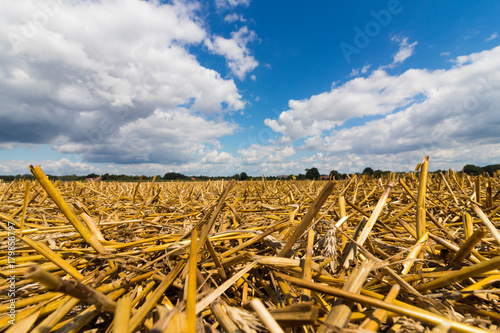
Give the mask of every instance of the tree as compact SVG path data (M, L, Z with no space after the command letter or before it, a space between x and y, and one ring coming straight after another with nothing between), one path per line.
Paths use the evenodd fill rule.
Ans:
M234 174L231 178L236 180L240 180L240 174Z
M469 164L468 164L463 167L463 172L470 175L479 175L482 173L482 169L481 167Z
M242 172L240 175L240 180L241 180L243 181L248 179L249 178L247 174L245 173L247 172Z
M331 179L339 180L341 178L341 174L337 171L336 170L332 170L329 175Z
M317 168L314 167L310 169L305 169L306 172L305 177L308 179L315 179L315 180L319 179L320 175L320 174Z
M368 175L372 175L374 174L374 170L370 167L366 167L363 171L362 173Z
M487 172L490 176L494 176L493 175L496 171L500 169L500 164L495 164L493 165L488 165L482 168L481 167L482 171Z
M176 180L178 179L183 180L188 178L188 177L180 173L170 172L168 173L166 173L163 178L165 180Z
M373 174L375 178L380 178L383 173L383 171L379 169L375 170Z
M303 174L298 174L300 175L296 176L296 180L305 180L308 178Z

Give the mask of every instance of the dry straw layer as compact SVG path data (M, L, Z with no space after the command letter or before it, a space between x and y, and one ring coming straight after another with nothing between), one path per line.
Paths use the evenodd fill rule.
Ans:
M369 331L392 332L426 329L439 331L480 332L499 329L498 283L500 279L500 182L498 175L471 177L458 172L428 173L430 161L426 157L414 173L390 175L379 180L362 174L337 181L154 182L121 183L113 182L50 182L39 167L30 167L37 180L0 183L0 232L4 237L15 234L15 251L4 242L0 251L1 275L0 329L21 332L291 332ZM10 290L12 276L15 280L16 327L9 324ZM11 270L8 257L14 254L15 263Z

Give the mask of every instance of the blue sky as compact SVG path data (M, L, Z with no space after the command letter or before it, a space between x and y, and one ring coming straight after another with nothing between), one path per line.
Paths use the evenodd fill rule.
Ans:
M431 155L430 169L460 168L467 163L482 165L500 163L500 37L500 3L496 1L317 1L313 2L230 0L198 1L78 0L15 1L7 0L0 5L0 174L27 173L29 164L39 164L49 174L117 173L159 175L172 171L193 175L230 175L244 171L251 175L297 174L314 165L324 174L334 169L344 173L359 172L369 165L376 170L411 171L423 156Z

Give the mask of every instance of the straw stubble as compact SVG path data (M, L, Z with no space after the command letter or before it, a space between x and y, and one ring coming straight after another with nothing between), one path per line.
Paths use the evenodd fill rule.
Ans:
M164 182L160 179L132 183L108 182L50 182L39 167L31 167L37 182L16 181L0 184L0 223L2 235L14 240L16 248L4 246L0 256L2 278L16 277L16 320L30 331L105 332L192 331L208 327L229 332L260 330L264 326L271 332L324 331L335 327L352 330L390 330L383 318L399 315L403 323L413 323L426 330L450 328L459 332L481 332L485 329L496 329L500 319L496 310L496 284L500 275L498 224L500 220L500 181L498 175L476 177L453 171L430 173L427 159L418 168L420 173L394 174L381 177L352 175L336 181L261 180L253 181ZM1 299L0 329L9 328L9 298ZM454 313L457 318L466 318L467 324L445 318L445 313ZM0 288L6 296L11 286L6 281ZM113 317L124 318L118 323Z

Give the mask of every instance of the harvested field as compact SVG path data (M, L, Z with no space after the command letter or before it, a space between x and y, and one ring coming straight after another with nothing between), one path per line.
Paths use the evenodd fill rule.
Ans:
M358 176L336 181L283 181L131 183L97 182L49 182L39 167L32 168L37 182L0 183L0 219L2 227L0 329L18 332L363 332L480 332L500 330L500 231L500 181L498 175L473 177L455 172L427 174L428 162L425 158L418 173L396 174L380 179Z

